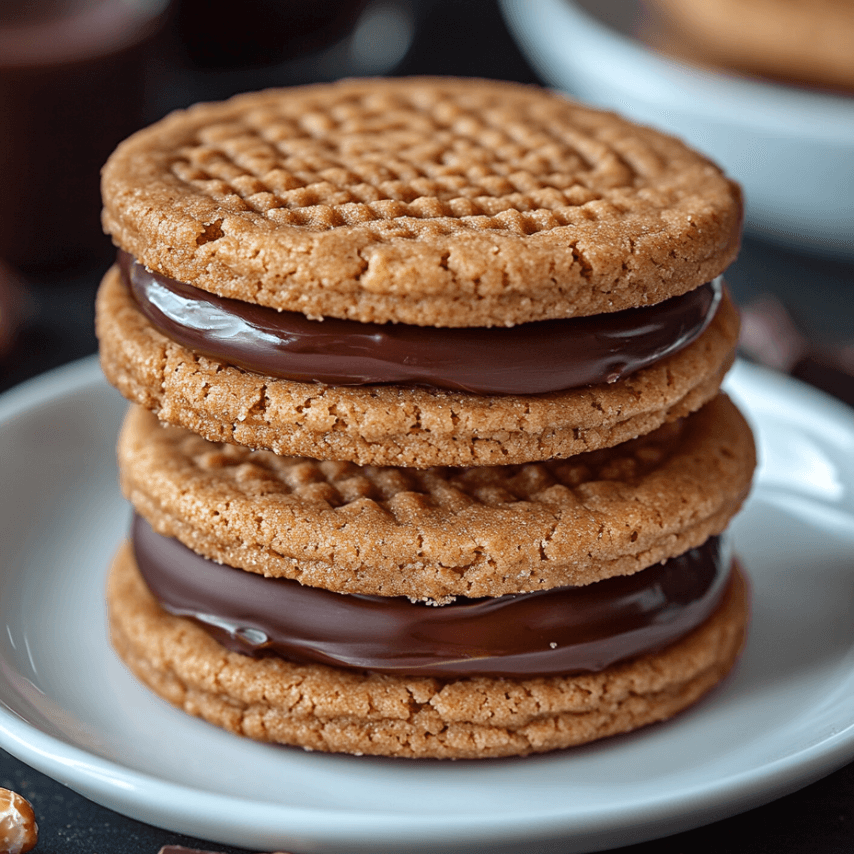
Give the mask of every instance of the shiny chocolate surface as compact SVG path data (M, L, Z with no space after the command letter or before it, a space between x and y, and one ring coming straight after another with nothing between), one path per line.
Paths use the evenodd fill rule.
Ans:
M685 347L701 334L713 317L723 295L720 279L660 304L590 317L532 322L509 328L441 328L394 324L377 324L330 318L314 321L297 312L285 312L217 296L147 270L126 253L118 253L121 272L143 314L163 334L187 348L247 370L279 378L336 385L413 384L480 394L538 394L616 381Z
M218 564L201 557L176 540L159 535L138 515L132 525L133 548L139 568L153 595L168 612L193 619L228 649L250 655L274 654L291 661L400 674L434 676L530 676L599 671L614 663L658 649L679 639L706 620L720 602L729 579L731 559L720 538L631 576L610 579L583 587L567 587L497 598L457 599L452 605L436 606L397 598L334 593L286 579L273 579Z

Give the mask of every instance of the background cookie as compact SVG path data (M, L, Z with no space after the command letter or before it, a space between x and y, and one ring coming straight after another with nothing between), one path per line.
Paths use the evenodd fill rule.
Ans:
M646 0L664 29L654 39L666 51L668 31L675 35L678 52L686 58L710 62L751 73L854 91L854 6L847 0Z
M197 553L229 565L336 591L441 600L451 596L494 596L571 584L576 585L633 572L683 552L722 531L747 494L756 458L750 429L729 399L722 395L687 419L620 447L575 458L513 467L415 470L358 466L346 463L287 458L228 445L214 445L185 430L160 426L154 416L139 407L129 413L118 445L123 489L138 511L162 534L177 537Z
M135 674L157 693L181 709L243 736L326 751L409 757L476 758L527 754L580 744L668 718L695 701L724 677L734 662L743 642L746 617L746 590L738 573L720 609L700 628L667 649L588 675L522 679L476 677L452 680L387 676L313 665L296 665L274 657L257 660L225 650L192 621L166 614L151 597L138 574L128 546L124 546L114 562L108 589L112 637L115 648Z
M250 94L177 112L122 143L103 171L104 227L119 246L155 271L221 295L306 314L440 326L488 326L614 311L686 292L720 274L734 258L739 240L741 202L739 190L713 164L675 139L533 87L491 81L417 78L357 81Z

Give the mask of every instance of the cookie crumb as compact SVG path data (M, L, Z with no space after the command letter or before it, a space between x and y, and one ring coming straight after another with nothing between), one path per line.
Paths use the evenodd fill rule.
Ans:
M414 604L421 604L434 607L440 607L451 604L455 601L457 597L453 595L447 595L434 598L429 597L421 598L414 596L408 596L409 600Z

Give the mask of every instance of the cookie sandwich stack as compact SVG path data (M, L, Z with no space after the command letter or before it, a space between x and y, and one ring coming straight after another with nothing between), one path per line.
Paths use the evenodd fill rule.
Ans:
M746 624L745 586L722 533L748 492L755 456L749 427L718 387L733 358L739 322L718 277L737 252L741 213L740 192L713 164L674 139L535 88L488 81L417 79L358 81L255 93L173 114L121 144L103 169L104 223L120 251L97 296L102 365L109 380L133 403L118 443L122 486L135 509L132 536L114 560L108 590L113 646L139 679L182 710L251 738L328 751L413 757L488 757L538 752L578 744L670 717L721 681L738 656Z

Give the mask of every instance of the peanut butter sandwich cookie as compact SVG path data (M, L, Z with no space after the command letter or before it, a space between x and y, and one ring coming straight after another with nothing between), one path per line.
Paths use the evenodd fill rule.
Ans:
M579 744L662 720L691 705L725 676L739 655L747 622L746 585L724 530L749 491L756 456L749 426L718 387L733 358L739 323L719 277L738 249L740 192L715 166L674 139L537 89L488 81L410 79L357 81L252 94L174 114L121 144L104 169L105 224L120 250L101 286L97 319L104 373L133 402L118 442L121 486L136 510L130 539L115 558L108 583L111 635L116 651L139 678L175 706L243 736L318 750L404 757L473 758L528 754Z
M695 410L714 396L733 356L739 324L718 278L737 252L741 214L740 192L713 164L675 139L532 87L488 81L410 79L357 81L251 94L173 114L121 144L103 169L104 222L121 252L99 291L97 320L104 371L121 392L168 422L213 440L325 460L412 467L514 464L560 457L618 444Z
M415 470L287 458L225 444L215 445L184 429L165 426L141 407L130 411L118 445L122 485L137 511L130 544L119 553L112 570L109 594L114 644L132 670L158 693L181 708L242 735L324 750L412 757L470 758L521 754L570 746L666 718L693 702L728 672L741 646L747 616L744 585L722 533L749 489L755 454L750 430L732 403L722 394L699 412L629 443L559 461L484 468Z

